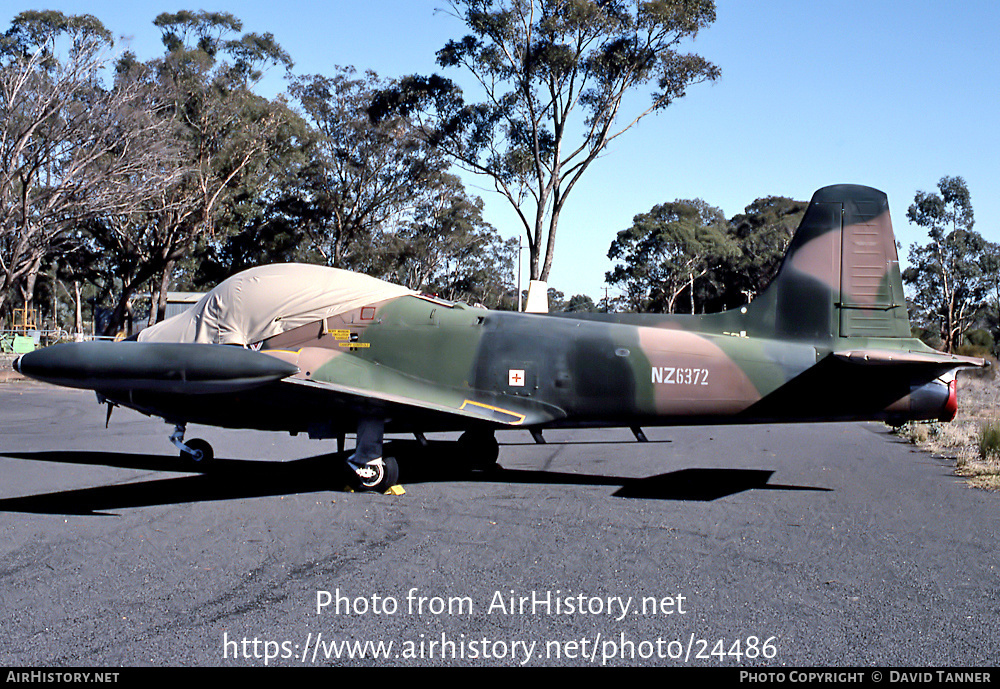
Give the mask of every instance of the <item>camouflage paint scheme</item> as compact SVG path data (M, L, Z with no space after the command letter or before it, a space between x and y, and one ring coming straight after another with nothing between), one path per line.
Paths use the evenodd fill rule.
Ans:
M253 383L214 390L187 385L184 371L168 385L143 382L141 352L132 368L98 380L82 375L75 386L96 389L105 399L178 424L192 423L300 432L322 439L355 432L364 419L376 419L387 433L462 430L491 432L503 428L592 427L845 420L951 419L956 411L955 369L985 364L982 360L941 354L911 337L886 195L876 189L841 184L816 191L774 282L752 304L722 313L690 316L643 314L530 314L492 311L420 296L396 297L291 330L257 344L254 358L268 357L273 369ZM27 355L20 365L26 374L73 386L72 371L46 377L44 362ZM217 345L167 344L159 347L221 348ZM126 342L109 346L148 348L158 345ZM240 379L244 369L234 361L229 374ZM187 349L194 360L202 350Z

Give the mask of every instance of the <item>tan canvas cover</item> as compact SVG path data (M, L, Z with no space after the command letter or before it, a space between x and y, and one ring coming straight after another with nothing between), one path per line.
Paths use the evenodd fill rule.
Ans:
M249 269L222 282L188 310L142 331L137 339L143 342L183 342L249 345L308 323L388 299L415 293L411 290L365 275L344 270L308 264L277 264Z

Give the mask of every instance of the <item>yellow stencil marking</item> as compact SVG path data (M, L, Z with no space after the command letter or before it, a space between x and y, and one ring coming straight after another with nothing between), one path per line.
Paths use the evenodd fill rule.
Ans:
M497 407L468 400L464 400L462 405L459 410L465 410L467 406L477 407L509 416L518 420L510 423L510 425L519 425L526 419L525 415L514 412Z

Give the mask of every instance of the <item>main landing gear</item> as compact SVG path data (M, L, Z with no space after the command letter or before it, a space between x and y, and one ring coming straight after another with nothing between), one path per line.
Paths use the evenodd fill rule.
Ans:
M497 462L499 455L499 444L492 430L471 430L463 433L458 440L458 445L461 461L469 463L474 470L489 471L498 468Z
M348 467L354 474L356 487L363 490L375 492L385 492L399 481L398 461L392 456L383 456L384 419L376 417L363 417L358 422L356 450L347 460Z
M392 457L380 457L359 466L349 459L348 464L357 477L357 486L366 491L379 492L385 492L398 482L399 472L397 460Z
M356 489L375 492L385 492L399 482L399 466L395 457L383 455L384 419L376 417L364 417L358 421L356 449L346 461L350 476ZM498 468L499 445L492 430L470 430L463 433L458 440L459 460L474 470L489 471ZM169 439L178 449L184 464L196 471L203 471L214 461L213 447L203 439L184 440L186 423L177 423Z

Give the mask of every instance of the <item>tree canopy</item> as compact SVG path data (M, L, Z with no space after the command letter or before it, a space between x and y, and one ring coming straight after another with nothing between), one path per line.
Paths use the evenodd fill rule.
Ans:
M738 248L727 233L725 217L721 210L699 199L676 201L655 206L649 212L635 216L631 227L621 231L610 247L608 258L621 261L606 277L607 282L625 290L627 307L631 310L678 313L680 294L688 292L689 313L695 312L695 282L736 255Z
M400 112L417 117L428 140L446 152L468 170L487 176L516 212L528 240L531 279L547 280L551 269L559 220L568 197L584 173L610 143L647 115L665 108L684 95L691 84L718 79L720 69L701 56L679 51L682 44L715 21L715 4L710 0L659 0L639 3L620 0L451 0L451 11L463 20L471 33L449 42L436 54L441 67L462 69L472 77L484 100L468 103L458 85L438 75L406 77L374 102L371 112L376 119ZM644 85L652 85L650 100L631 111L625 96Z
M404 116L373 123L366 114L373 92L394 82L340 67L329 75L291 76L292 59L270 34L245 32L241 21L230 13L185 11L157 15L164 52L146 61L129 52L116 52L109 32L91 15L70 16L57 12L26 12L16 16L0 43L0 325L16 303L30 307L39 289L58 312L57 299L70 299L79 324L83 300L91 301L103 327L114 333L147 313L150 324L163 317L167 290L207 286L241 269L276 260L302 260L337 265L491 306L512 303L513 251L482 218L482 201L468 195L443 153L431 148ZM255 92L263 73L276 67L290 76L289 95L268 99ZM37 277L45 271L49 277L40 288Z
M961 343L963 333L970 328L979 308L996 282L998 247L988 242L974 229L974 214L970 194L965 180L958 176L946 176L939 179L937 192L918 191L906 215L910 222L927 230L929 242L923 245L915 244L909 250L909 266L903 273L904 282L912 287L911 318L916 326L934 329L939 335L941 344L946 351L953 352Z

